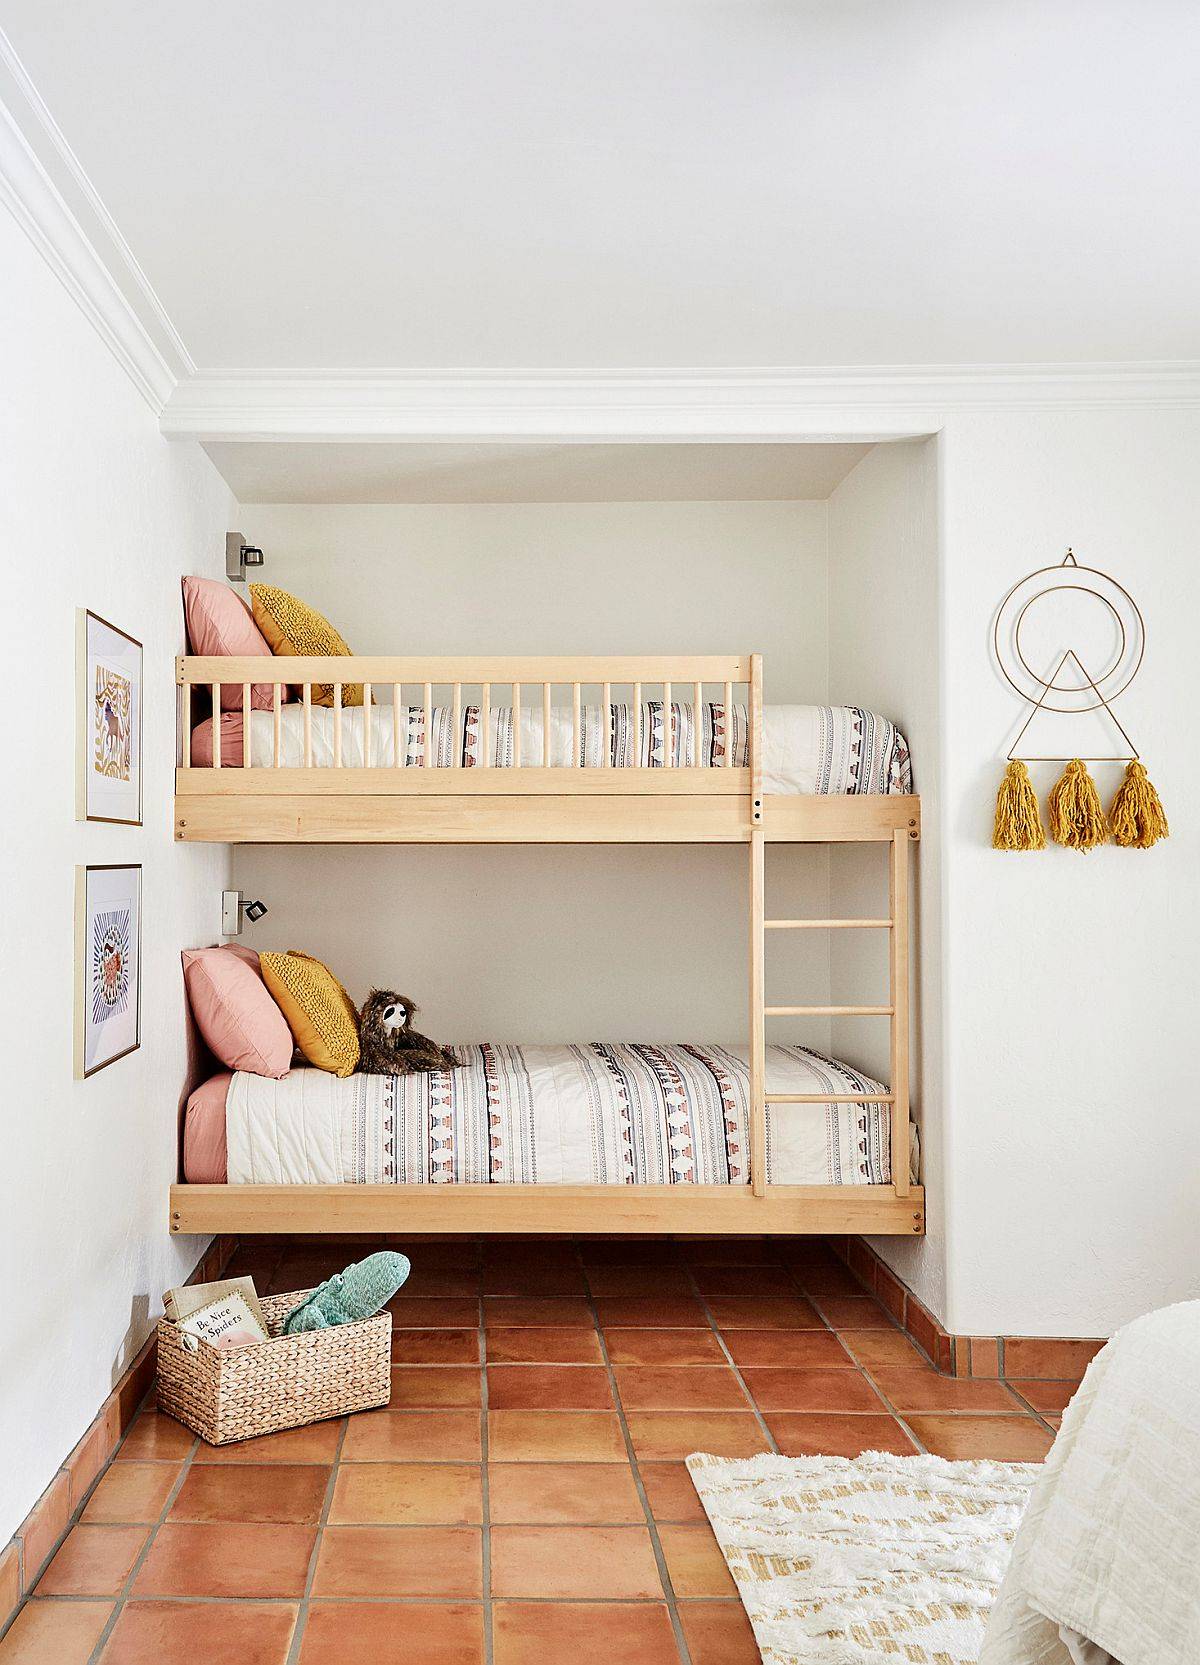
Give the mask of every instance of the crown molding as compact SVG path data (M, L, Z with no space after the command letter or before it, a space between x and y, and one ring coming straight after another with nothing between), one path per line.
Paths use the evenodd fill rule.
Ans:
M6 206L156 415L160 414L177 381L177 370L170 364L40 158L8 103L0 99L0 201ZM11 96L14 82L8 42L0 34L0 88ZM93 191L94 202L107 219L107 211ZM128 247L112 225L121 248ZM87 183L80 167L78 176Z
M176 385L161 418L164 434L210 442L232 441L541 440L881 440L930 434L954 411L1200 405L1200 362L1171 363L857 367L799 370L396 372L199 372Z

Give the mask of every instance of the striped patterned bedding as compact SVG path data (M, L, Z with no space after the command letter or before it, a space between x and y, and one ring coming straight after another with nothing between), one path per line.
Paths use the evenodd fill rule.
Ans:
M341 1080L320 1070L294 1070L280 1082L240 1072L233 1077L225 1105L228 1183L421 1184L744 1184L748 1182L748 1066L745 1052L709 1045L592 1044L549 1046L475 1045L455 1047L456 1069L409 1077L357 1075ZM891 1176L889 1106L874 1103L767 1106L767 1172L780 1184L887 1183ZM878 1082L806 1048L771 1046L767 1058L767 1090L791 1093L884 1093Z
M768 792L820 794L895 794L912 792L910 756L905 736L886 718L862 707L766 706L763 736L764 786ZM663 767L667 754L675 765L723 765L730 749L734 766L747 765L749 726L746 705L731 705L729 726L722 703L693 704L675 702L670 706L669 737L663 702L645 701L635 725L635 707L618 702L610 706L610 762L612 767ZM455 727L452 708L438 705L431 709L431 749L434 765L473 767L483 764L484 709L468 704ZM372 766L393 767L397 753L391 704L345 709L342 714L342 761L347 768L366 765L366 730L369 723ZM512 767L516 753L512 707L491 706L487 713L487 754L493 767ZM602 705L587 705L582 708L577 766L596 767L603 762L605 735ZM400 708L400 749L403 767L423 767L425 743L424 707L409 705ZM303 710L292 703L281 711L281 765L295 768L304 764ZM573 713L568 707L551 710L549 760L551 767L571 766L574 747ZM520 710L520 757L523 765L541 766L545 756L542 710L531 706ZM270 767L274 760L273 712L250 712L251 766ZM330 708L312 708L313 766L333 766L334 714ZM243 766L243 716L240 711L224 713L221 725L221 766ZM212 720L193 731L191 752L193 765L204 768L212 763Z

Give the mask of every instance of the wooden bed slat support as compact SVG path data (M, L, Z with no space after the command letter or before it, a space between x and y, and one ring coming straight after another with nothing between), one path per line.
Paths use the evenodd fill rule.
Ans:
M273 686L273 767L278 770L282 765L282 687L279 683Z
M490 712L491 687L490 682L484 681L481 685L480 722L481 726L480 747L481 767L486 768L491 767L491 745Z
M304 766L307 770L313 767L312 737L312 683L304 682L302 692L303 716L303 736Z
M333 765L335 769L342 769L343 712L343 687L341 683L334 683L333 688Z
M363 712L363 755L364 767L371 768L373 763L372 750L372 727L371 715L373 700L373 687L371 683L365 682L362 690Z
M242 761L244 770L253 767L252 756L251 709L251 688L249 683L243 683L241 694L241 707L243 727L242 734Z
M212 748L213 768L218 770L222 767L221 756L221 734L222 722L221 685L214 682L211 686L212 712Z

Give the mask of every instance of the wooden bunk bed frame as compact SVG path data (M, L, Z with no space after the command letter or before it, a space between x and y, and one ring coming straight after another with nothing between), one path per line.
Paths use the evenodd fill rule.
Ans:
M185 841L254 843L737 843L747 846L749 899L750 1185L740 1186L313 1185L289 1186L175 1184L170 1191L170 1231L177 1233L475 1233L923 1234L924 1191L909 1180L910 846L920 837L920 800L914 795L817 796L763 793L762 656L471 658L381 657L180 657L176 671L181 703L182 760L176 774L176 838ZM890 1103L893 1181L886 1185L786 1186L766 1181L766 1104L882 1101ZM766 1018L804 1015L887 1017L890 1027L891 1084L886 1095L768 1095L765 1086ZM890 904L886 919L766 919L765 848L775 843L877 843L887 852ZM879 1005L767 1005L764 984L768 930L884 930L890 938L888 999ZM748 768L731 763L672 765L667 745L662 766L610 766L612 689L629 687L636 758L643 697L658 688L666 710L679 694L701 707L710 688L726 712L743 689L749 717ZM493 766L485 722L478 766L435 766L432 750L433 695L445 686L458 734L467 690L486 713L494 690L504 690L517 710L532 688L543 712L542 758L524 759L517 734L511 764ZM369 722L364 723L364 767L342 766L343 687L390 690L395 726L409 686L421 689L425 767L373 764ZM273 764L253 767L247 740L243 767L225 767L215 722L212 767L193 767L190 757L194 689L202 689L219 713L221 687L240 686L244 736L249 736L252 685L273 685ZM605 742L601 767L550 767L550 718L555 688L570 690L575 759L579 758L585 688L600 697ZM332 684L332 768L313 765L312 707L314 684ZM303 767L282 767L283 688L300 688Z

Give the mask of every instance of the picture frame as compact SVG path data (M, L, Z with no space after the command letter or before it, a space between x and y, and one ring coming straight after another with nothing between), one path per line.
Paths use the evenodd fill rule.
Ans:
M142 826L143 651L141 642L86 608L77 609L77 820Z
M75 897L75 1047L74 1070L76 1079L86 1079L140 1047L141 927L141 863L77 866Z

